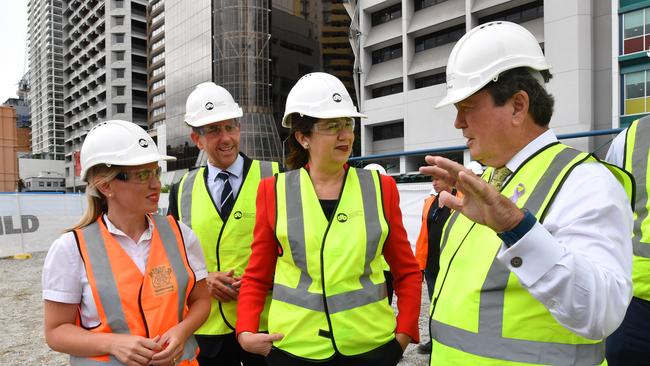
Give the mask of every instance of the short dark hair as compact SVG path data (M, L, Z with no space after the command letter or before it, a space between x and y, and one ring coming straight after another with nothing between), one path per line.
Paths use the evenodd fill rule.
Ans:
M544 127L548 126L553 113L554 99L547 91L531 74L529 69L525 67L519 67L501 73L498 77L497 81L492 81L482 88L482 90L487 90L493 98L495 105L502 106L516 93L520 91L525 91L529 97L529 113L536 124ZM547 70L539 71L547 83L552 77L551 73Z
M289 152L284 165L289 169L297 169L305 166L309 160L309 152L296 140L295 133L299 131L306 136L311 136L313 126L319 119L305 115L301 116L299 113L295 113L290 116L291 129L287 141Z

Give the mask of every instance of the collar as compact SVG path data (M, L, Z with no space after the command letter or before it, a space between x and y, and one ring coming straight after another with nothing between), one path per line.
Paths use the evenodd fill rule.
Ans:
M244 159L240 153L237 158L233 164L225 169L219 168L213 165L208 161L207 165L208 171L208 175L211 177L216 177L221 171L226 170L231 175L237 178L241 177L243 175L244 163Z
M557 137L551 129L549 129L543 133L533 140L510 159L506 166L510 171L515 172L528 158L541 149L546 146L550 144L558 141Z
M109 233L118 236L129 237L125 233L116 227L108 218L107 214L103 214L103 218L106 226ZM143 233L140 238L138 244L144 240L149 240L152 238L153 228L154 230L152 221L148 215L146 215L148 226Z

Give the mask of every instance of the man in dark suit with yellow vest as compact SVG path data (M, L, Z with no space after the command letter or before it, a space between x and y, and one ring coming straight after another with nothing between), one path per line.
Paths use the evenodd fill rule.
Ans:
M256 209L255 205L257 189L260 180L279 171L279 164L254 160L239 152L240 131L238 120L244 113L227 90L211 82L207 82L198 85L188 97L186 104L185 122L192 128L191 137L196 146L208 155L208 165L189 171L179 183L173 186L170 194L169 213L191 227L199 239L204 252L208 273L207 284L212 296L210 317L195 333L201 351L198 358L200 365L249 366L265 365L265 360L260 356L243 351L235 338L234 330L236 321L238 292L243 272L249 261ZM267 306L262 315L263 329L266 329Z
M614 139L606 157L607 161L628 171L636 178L636 197L634 221L632 278L634 291L634 295L628 308L622 325L607 339L607 360L609 366L638 365L650 365L650 219L648 215L650 183L648 179L648 169L650 149L650 117L645 117L634 122Z
M633 178L622 170L560 143L549 127L554 101L546 89L550 68L534 36L521 25L498 21L480 25L463 36L452 49L447 66L447 94L436 107L454 105L457 111L455 127L462 130L472 158L489 167L481 178L457 163L441 157L426 156L429 166L420 168L420 172L443 178L463 194L461 198L442 191L440 201L453 210L443 231L439 270L431 303L430 331L432 336L431 365L596 365L605 363L604 339L620 325L631 296L631 246Z

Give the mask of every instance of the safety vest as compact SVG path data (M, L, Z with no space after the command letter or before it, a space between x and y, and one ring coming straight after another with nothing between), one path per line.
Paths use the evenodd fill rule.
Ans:
M650 301L650 219L648 215L650 204L647 193L650 189L650 183L647 178L650 154L650 118L645 118L634 121L627 130L624 164L624 168L632 174L636 181L636 198L634 216L633 239L633 267L632 276L634 291L634 296Z
M83 228L74 231L100 321L99 326L87 330L97 333L130 334L150 338L161 335L184 319L188 311L187 300L195 284L195 276L187 259L183 240L178 224L173 217L152 215L154 229L144 275L108 230L102 218ZM74 366L87 365L123 365L112 354L93 357L70 356L70 364ZM184 351L179 366L197 366L198 345L191 335L184 345ZM78 318L78 325L83 326Z
M189 172L182 178L178 192L179 219L195 232L201 244L205 258L208 272L225 271L233 269L235 276L241 276L248 264L251 251L256 212L256 196L259 183L261 179L271 176L279 170L278 163L253 160L242 184L228 219L224 221L217 210L204 180L205 166ZM237 316L237 301L221 302L212 297L210 314L208 320L194 333L201 335L222 335L234 332ZM265 330L268 311L268 301L260 322L261 330Z
M430 331L433 340L431 365L597 365L604 362L604 341L587 339L573 333L555 320L545 306L521 286L516 276L496 259L502 242L493 230L486 226L477 224L458 212L454 212L447 221L441 243L440 271L436 283L430 311ZM540 150L517 170L501 192L520 207L525 207L542 222L556 194L574 167L584 162L598 161L593 157L556 142ZM623 185L629 197L633 196L632 177L621 169L605 164ZM485 180L491 175L492 168L482 175Z
M386 300L387 291L382 268L382 252L389 228L384 214L379 173L372 171L348 168L341 195L333 216L329 221L324 214L308 173L304 168L277 175L276 184L276 237L283 253L277 259L269 321L269 333L283 333L285 338L273 344L278 348L295 356L311 360L322 360L331 357L336 351L347 356L365 353L387 343L395 337L396 322L394 312Z

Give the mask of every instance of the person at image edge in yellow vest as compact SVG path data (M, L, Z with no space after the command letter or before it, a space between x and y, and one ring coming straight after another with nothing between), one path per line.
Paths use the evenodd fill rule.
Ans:
M489 166L481 178L449 159L431 156L425 158L428 165L419 172L444 179L462 194L462 198L442 191L440 198L442 204L454 210L443 230L439 270L430 309L430 331L432 338L431 365L597 365L606 363L604 339L620 325L631 297L633 177L621 169L560 143L549 126L553 110L553 98L545 89L550 76L549 67L536 38L520 25L503 21L482 24L464 35L453 47L447 66L447 94L436 107L455 105L456 111L455 128L462 130L472 159Z
M607 161L632 173L636 181L636 195L633 236L633 252L632 277L634 294L622 324L607 340L607 360L609 366L638 365L650 365L650 221L648 217L650 182L648 178L648 159L650 152L650 118L646 117L635 121L615 138L606 157Z
M131 122L112 120L97 124L88 134L81 149L81 179L87 183L88 206L80 222L53 243L45 259L42 277L44 305L45 340L53 350L70 354L70 365L128 365L133 366L166 365L199 366L196 357L199 350L192 334L207 318L210 305L206 281L207 272L199 242L190 228L170 217L156 215L161 188L158 161L175 159L159 154L153 139L139 126Z
M265 365L262 357L243 351L236 340L234 332L236 322L240 279L249 259L255 219L255 198L260 179L277 174L279 164L252 160L239 151L240 127L238 120L244 113L226 89L211 82L206 82L198 85L187 98L185 121L192 129L190 137L199 149L207 155L208 161L206 165L190 171L171 189L170 196L169 213L193 229L200 240L206 260L208 273L207 284L212 297L210 318L194 333L200 347L199 364L204 365L239 366L242 361L245 366ZM266 330L266 309L261 329Z
M374 171L350 167L346 164L353 147L355 117L366 117L357 111L341 81L332 75L324 73L310 73L299 79L288 95L282 125L291 129L288 141L290 151L285 163L292 170L261 181L257 198L257 214L252 256L243 277L237 326L238 340L244 349L266 356L267 365L312 365L396 365L409 342L419 342L418 323L420 301L421 277L403 225L396 185L392 178ZM393 274L398 310L397 321L393 310L386 300L386 287L382 263L382 253L388 263ZM268 321L269 334L258 333L258 325L266 294L271 287L273 291Z

